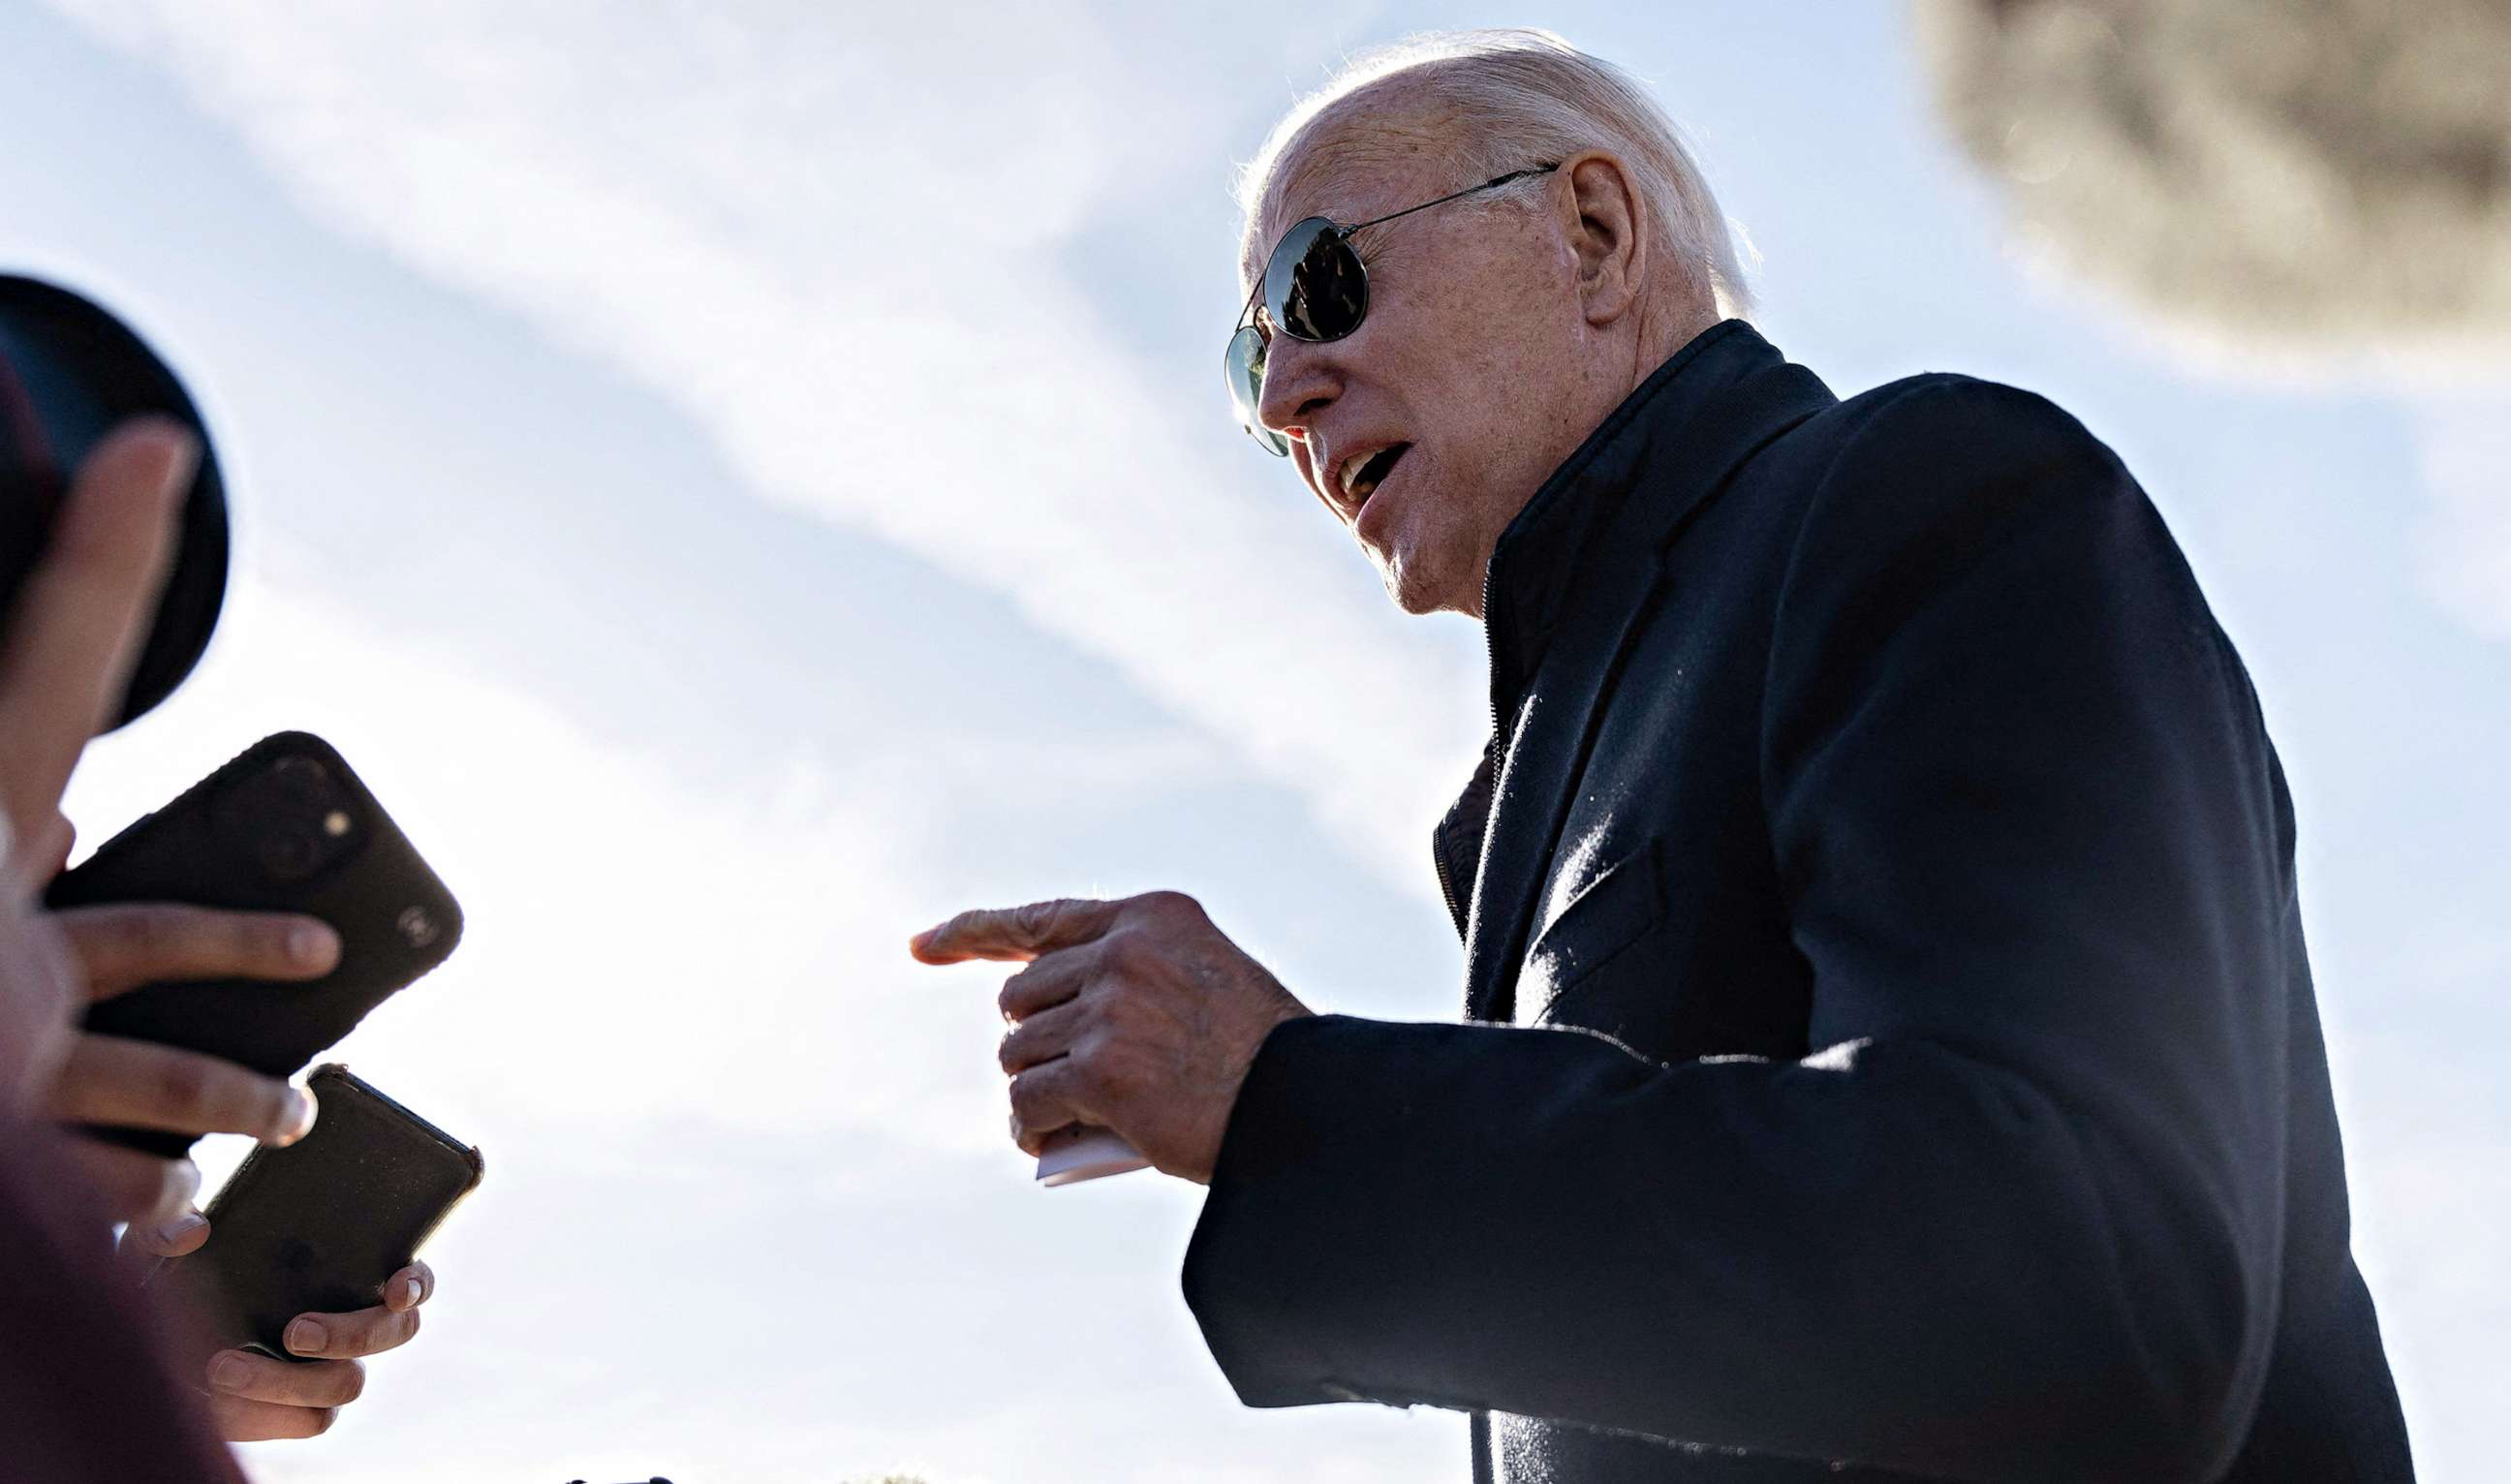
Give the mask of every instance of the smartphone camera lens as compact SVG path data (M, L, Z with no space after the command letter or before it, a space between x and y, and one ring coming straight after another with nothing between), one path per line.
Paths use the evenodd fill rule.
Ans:
M293 754L280 757L226 799L226 809L239 825L257 835L256 857L262 870L273 882L291 883L307 880L360 850L358 815L351 799L326 764L316 758Z
M290 795L302 799L322 798L328 791L328 772L318 760L301 756L290 756L281 759L272 769L272 776Z
M275 880L286 882L300 881L313 874L323 862L324 847L318 838L291 828L284 828L263 837L258 854L263 870Z

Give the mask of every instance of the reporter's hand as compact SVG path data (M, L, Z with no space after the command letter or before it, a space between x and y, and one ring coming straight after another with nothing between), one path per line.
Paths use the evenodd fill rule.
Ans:
M340 942L332 929L315 918L163 904L116 905L70 908L54 915L83 987L79 1008L144 985L214 978L306 980L328 972L337 963ZM317 1114L311 1093L228 1061L194 1051L73 1030L51 1089L50 1112L65 1123L139 1127L188 1133L235 1132L282 1147L303 1137ZM169 1161L91 1138L76 1138L71 1152L114 1218L173 1236L198 1188L199 1175L188 1160Z
M141 419L112 433L81 467L57 515L46 553L22 585L0 639L0 1096L9 1112L27 1112L41 1103L69 1046L69 1019L79 1002L68 958L52 924L27 898L60 867L70 848L70 830L58 808L61 793L85 744L114 715L143 640L174 548L174 516L200 456L196 439L165 419Z
M0 647L0 818L5 818L13 845L7 863L20 893L29 892L58 871L69 849L70 833L58 803L85 745L115 716L146 636L174 550L174 517L199 461L199 443L185 429L163 418L141 418L109 434L80 468L57 515L46 552L21 588Z
M211 1356L204 1371L213 1422L222 1437L237 1442L314 1436L329 1428L339 1409L358 1398L367 1379L361 1359L406 1345L419 1331L419 1308L433 1294L436 1279L425 1262L415 1262L385 1282L383 1304L347 1313L308 1313L295 1318L285 1334L286 1349L309 1361L284 1361L242 1350L223 1350Z
M1040 1153L1048 1136L1075 1123L1110 1128L1164 1172L1208 1184L1231 1110L1256 1052L1274 1025L1311 1012L1212 924L1198 903L1179 893L1155 893L1119 901L1064 900L965 912L912 938L909 951L926 964L949 964L975 959L1028 963L1005 983L997 1004L1014 1028L999 1046L998 1060L1011 1082L1013 1138L1029 1155Z

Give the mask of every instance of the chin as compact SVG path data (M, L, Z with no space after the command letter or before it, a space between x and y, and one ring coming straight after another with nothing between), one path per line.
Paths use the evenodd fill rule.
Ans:
M1440 611L1445 606L1427 594L1414 591L1393 575L1388 573L1384 583L1388 595L1401 610L1410 616L1423 616Z
M1422 616L1442 611L1462 610L1450 590L1452 585L1438 581L1435 570L1418 561L1406 561L1400 553L1393 559L1381 559L1378 563L1383 585L1388 595L1398 608L1410 615Z
M1405 613L1417 616L1446 611L1473 614L1480 602L1480 565L1463 557L1461 532L1416 509L1394 510L1393 529L1384 532L1385 550L1369 550L1390 598ZM1471 583L1460 582L1461 574L1471 572Z

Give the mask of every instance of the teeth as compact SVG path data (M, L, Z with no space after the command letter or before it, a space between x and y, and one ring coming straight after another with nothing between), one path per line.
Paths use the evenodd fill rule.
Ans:
M1347 498L1364 501L1376 488L1405 446L1398 444L1379 450L1366 458L1347 461L1343 469L1342 481Z

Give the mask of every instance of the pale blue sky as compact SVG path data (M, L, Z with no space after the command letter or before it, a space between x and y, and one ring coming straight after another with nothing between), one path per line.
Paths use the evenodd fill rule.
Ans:
M342 744L466 899L473 933L452 967L391 1005L344 1049L358 1070L487 1150L488 1182L434 1249L444 1295L331 1436L251 1451L262 1478L821 1480L900 1467L963 1481L1460 1479L1462 1423L1361 1408L1245 1413L1203 1354L1175 1284L1196 1193L1147 1176L1046 1194L1002 1138L987 972L913 970L905 933L961 904L1180 886L1315 1005L1411 1019L1453 1013L1459 958L1427 878L1425 830L1477 745L1478 633L1459 621L1404 621L1306 495L1230 424L1214 372L1233 303L1229 168L1344 49L1430 25L1540 22L1653 80L1761 252L1762 328L1844 394L1924 367L2004 378L2054 397L2118 449L2162 508L2257 678L2299 808L2306 905L2370 1272L2428 1478L2481 1478L2510 1316L2511 1099L2492 1064L2506 1025L2511 594L2453 586L2511 467L2468 453L2511 408L2500 381L2444 399L2367 372L2296 385L2185 366L2117 305L2017 266L1988 194L1937 136L1897 8L1556 5L1538 16L1428 6L883 8L559 4L330 5L282 22L245 0L67 0L0 8L0 262L89 285L157 337L205 397L229 461L241 540L232 622L187 694L96 753L72 802L95 839L268 730L310 725Z

